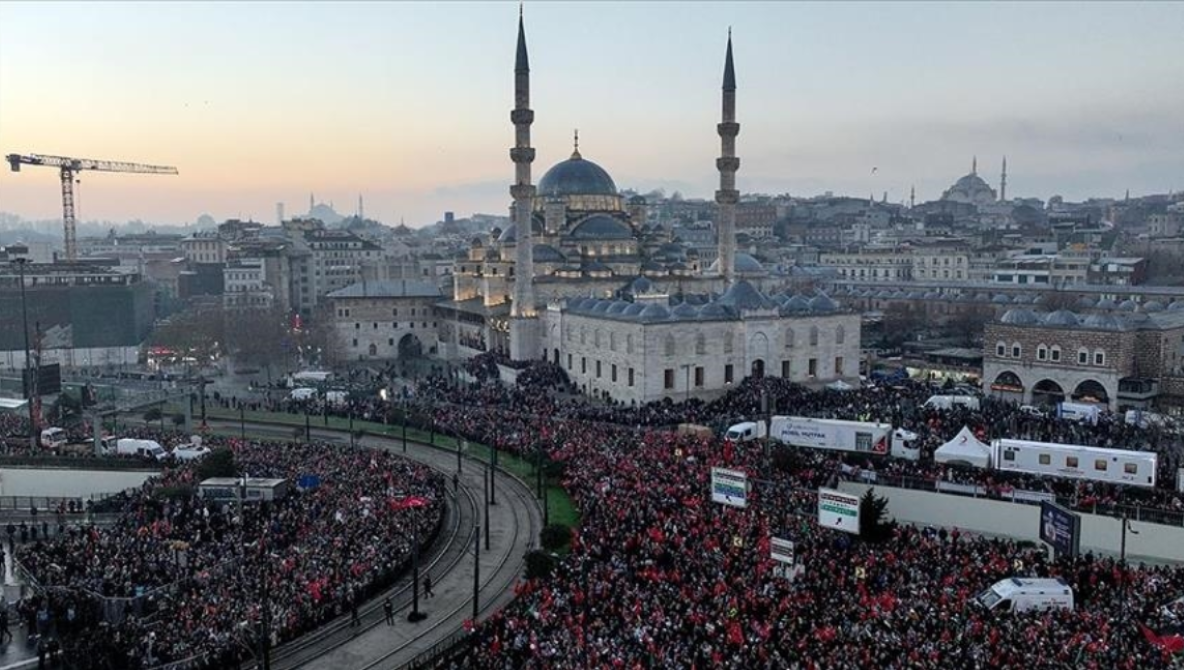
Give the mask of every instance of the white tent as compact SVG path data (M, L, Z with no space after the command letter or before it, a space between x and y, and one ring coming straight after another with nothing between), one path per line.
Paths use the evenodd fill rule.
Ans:
M837 380L826 385L826 388L835 391L849 391L854 389L854 386L841 380Z
M935 462L958 465L966 465L975 467L986 468L990 467L990 447L977 439L969 428L964 426L954 438L936 450L935 455Z

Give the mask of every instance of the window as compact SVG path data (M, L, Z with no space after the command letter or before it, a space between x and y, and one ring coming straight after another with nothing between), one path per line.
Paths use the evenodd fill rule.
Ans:
M1133 463L1127 463L1123 465L1124 473L1129 475L1133 475L1137 474L1137 464Z
M734 369L732 364L726 364L725 367L725 383L732 383L734 375Z
M1013 343L1012 348L1012 357L1016 358L1020 358L1022 350L1019 343Z
M1079 467L1079 458L1070 456L1066 458L1065 462L1067 468L1073 468L1075 469Z
M1047 359L1048 353L1047 347L1042 344L1037 347L1037 360L1043 361Z
M410 316L415 316L416 312L415 308L411 308L410 314L412 315Z
M694 383L696 387L703 387L704 385L705 372L703 367L696 367L694 371Z
M699 355L703 355L706 354L706 340L705 336L701 332L696 336L695 353Z
M374 322L373 323L373 329L378 329L378 323Z
M727 332L724 337L723 350L725 354L729 354L733 353L734 347L734 334L731 332Z
M1105 353L1100 350L1094 352L1094 365L1099 366L1105 365Z
M819 332L817 326L811 326L809 333L809 342L810 346L817 346L818 342L818 338Z
M1108 468L1108 462L1104 459L1096 459L1094 465L1096 471L1101 471L1105 472Z
M617 346L615 332L610 330L609 335L609 345L610 351L616 351Z
M593 342L593 346L597 348L601 347L601 332L599 328L594 331Z
M845 341L845 330L842 325L838 325L835 330L835 342L838 344L843 344Z
M360 323L355 322L355 330L360 330Z
M573 368L573 355L569 353L567 356L567 369L570 370Z
M1004 357L1006 354L1006 345L1002 342L998 342L996 345L996 355L999 357Z
M397 308L393 308L392 311L392 315L393 317L397 317L398 315L398 310Z
M595 375L598 379L602 377L601 368L601 361L597 360L595 363Z
M617 365L613 364L611 367L611 381L616 384L617 381Z
M355 337L352 341L352 346L357 347L358 345L358 341Z
M388 346L394 346L394 339L392 338L388 338Z
M814 379L817 375L817 358L810 358L808 362L808 376Z
M843 375L843 357L835 357L834 367L834 371L835 375Z
M1013 450L1004 450L1004 460L1010 462L1015 461L1016 457L1016 452Z
M664 388L669 390L674 388L674 369L664 369Z
M633 353L633 337L631 333L626 335L626 353L631 354Z
M581 374L586 374L587 372L587 362L586 357L581 357Z
M581 325L580 332L580 344L585 346L586 342L586 329Z
M664 344L664 352L665 356L670 357L676 355L676 344L673 335L669 334L665 337Z
M1078 365L1088 365L1088 351L1084 349L1080 349L1078 352Z
M790 378L791 366L789 360L784 360L781 364L781 376L786 379Z
M1059 346L1055 345L1050 349L1050 358L1052 362L1059 362L1061 359L1061 350Z
M1039 461L1040 465L1050 465L1051 461L1051 458L1049 454L1039 454Z
M787 328L785 336L785 349L791 349L794 347L795 341L794 343L795 337L794 330L791 328Z
M629 367L628 372L628 386L634 386L634 369Z

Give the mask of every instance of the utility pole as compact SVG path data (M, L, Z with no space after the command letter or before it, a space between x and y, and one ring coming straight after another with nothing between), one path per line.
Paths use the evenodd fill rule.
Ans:
M418 518L417 506L412 506L412 519L414 539L413 552L413 604L412 611L408 616L408 620L412 622L417 622L422 620L427 617L419 610L419 552L420 548L419 531L417 522Z
M245 440L245 406L240 403L240 435L241 439Z
M402 442L403 450L406 455L407 452L407 420L408 404L405 396L402 405L401 420Z
M307 405L305 407L305 426L306 442L311 442L311 436L310 417Z
M32 367L31 362L25 279L25 270L29 260L25 258L19 258L14 260L18 268L20 287L24 343L25 365L24 374L28 376L29 382L26 397L29 412L30 434L30 446L35 454L38 444L37 424L32 396L36 391L36 374Z
M492 472L492 466L486 468L486 471L483 478L484 488L485 516L485 542L486 550L490 550L490 479Z
M497 504L496 498L494 477L497 466L498 454L498 450L496 444L493 446L492 457L490 461L489 475L489 501L492 506Z
M473 599L472 619L474 626L477 622L479 611L479 592L480 570L480 545L481 525L477 524L476 531L473 542L474 562Z

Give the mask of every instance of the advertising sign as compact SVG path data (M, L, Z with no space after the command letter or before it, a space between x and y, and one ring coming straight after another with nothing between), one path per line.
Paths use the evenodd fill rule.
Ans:
M1080 537L1080 516L1054 503L1043 501L1041 505L1040 526L1039 533L1040 539L1051 546L1058 556L1075 556L1079 553Z
M711 497L713 502L740 508L747 508L747 476L744 472L722 468L713 467L711 473Z
M854 534L859 534L860 525L859 514L859 497L830 489L820 488L818 494L819 499L818 516L818 522L821 527L834 529Z
M770 539L770 552L772 560L791 565L795 564L795 549L794 542L790 540L775 537Z

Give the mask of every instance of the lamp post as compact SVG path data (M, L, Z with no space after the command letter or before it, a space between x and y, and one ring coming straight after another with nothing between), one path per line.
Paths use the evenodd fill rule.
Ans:
M22 323L24 342L25 365L24 372L30 381L26 399L28 404L30 427L30 443L32 450L36 451L38 443L34 402L31 396L35 388L36 379L35 374L32 370L31 361L25 281L25 270L28 263L28 258L18 258L14 260L17 266L19 275L22 317Z
M1133 535L1137 535L1140 533L1131 527L1129 518L1125 514L1122 518L1122 531L1120 547L1120 561L1125 563L1126 543L1127 534L1128 532Z
M478 523L473 543L474 561L473 600L472 619L475 626L479 613L479 592L480 570L480 545L481 525Z
M686 381L686 385L685 387L686 391L684 401L689 401L691 387L690 384L690 375L692 364L682 364L680 367L685 370L686 374L685 377Z

